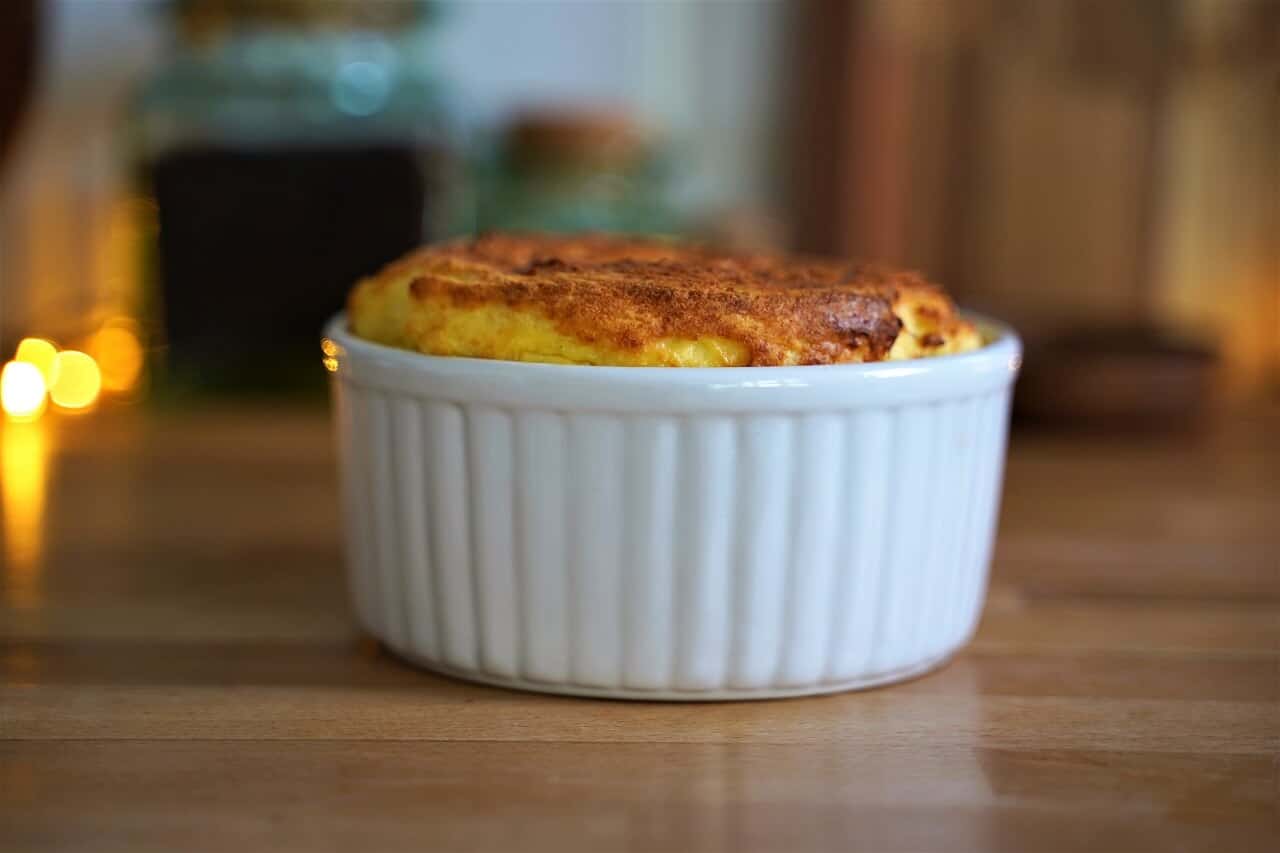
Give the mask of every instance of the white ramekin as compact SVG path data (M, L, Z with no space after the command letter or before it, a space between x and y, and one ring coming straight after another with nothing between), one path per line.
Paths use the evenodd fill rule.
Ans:
M1008 328L980 320L992 343L973 354L862 365L761 368L618 368L548 365L424 356L353 338L340 314L328 327L352 596L360 624L395 653L431 669L478 681L549 692L646 699L762 698L864 687L907 678L942 662L968 640L980 615L997 518L1011 388L1020 363L1020 342Z

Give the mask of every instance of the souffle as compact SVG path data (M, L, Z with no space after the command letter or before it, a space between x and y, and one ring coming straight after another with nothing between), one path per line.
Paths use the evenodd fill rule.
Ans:
M350 330L361 338L430 355L581 365L652 367L711 367L813 365L898 360L966 352L982 346L981 335L940 288L914 273L871 264L803 257L734 253L659 240L592 235L496 234L421 248L358 283L348 300Z

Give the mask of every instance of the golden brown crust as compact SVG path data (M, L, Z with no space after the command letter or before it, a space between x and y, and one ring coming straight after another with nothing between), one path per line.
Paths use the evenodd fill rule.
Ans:
M721 340L741 345L751 366L873 361L947 350L955 335L973 332L941 290L916 275L874 265L805 258L720 253L705 248L648 240L599 236L566 237L501 234L439 245L414 252L358 286L349 307L357 333L361 331L360 313L378 310L373 293L409 282L403 327L381 335L390 342L433 351L413 329L413 315L426 305L435 312L495 305L546 318L560 335L607 352L632 352L662 340ZM915 336L910 354L896 354L905 319ZM493 357L486 352L468 352L479 357Z

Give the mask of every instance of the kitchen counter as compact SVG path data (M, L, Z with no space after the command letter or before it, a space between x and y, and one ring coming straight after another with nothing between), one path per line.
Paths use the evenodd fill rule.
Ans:
M216 409L169 414L110 411L3 427L4 562L0 580L0 850L30 850L730 850L1280 850L1280 439L1280 411L1230 416L1197 436L1161 439L1014 433L988 607L974 642L945 668L903 685L821 698L714 704L621 703L531 695L471 685L411 669L357 634L346 606L332 445L323 411Z

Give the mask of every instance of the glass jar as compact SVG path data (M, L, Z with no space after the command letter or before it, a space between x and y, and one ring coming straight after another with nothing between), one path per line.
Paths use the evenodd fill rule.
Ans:
M148 80L135 105L133 126L141 182L154 199L157 225L149 314L163 343L159 385L170 390L319 388L314 343L324 319L340 308L352 282L423 242L447 233L463 196L445 97L427 62L423 41L432 6L423 2L339 0L190 0L166 6L175 43L168 59Z
M671 199L672 155L637 126L626 114L585 109L528 112L517 116L504 129L493 151L478 164L476 221L480 230L514 230L562 232L593 231L675 235L685 231L684 219Z

